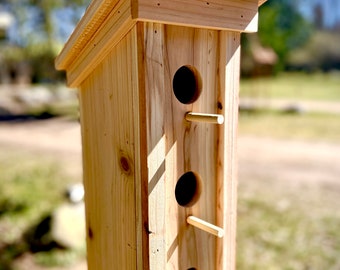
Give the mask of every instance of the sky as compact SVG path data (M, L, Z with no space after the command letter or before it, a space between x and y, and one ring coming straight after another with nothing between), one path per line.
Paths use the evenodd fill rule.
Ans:
M9 41L12 43L25 46L27 42L29 42L33 39L38 42L45 37L39 36L40 31L37 28L36 22L39 17L38 16L37 9L33 7L26 7L25 18L21 22L14 16L16 15L10 13L10 9L5 5L2 4L0 0L0 28L3 20L10 21L11 23L8 29L7 29ZM55 10L52 15L53 24L58 26L54 28L55 32L54 35L57 41L62 43L66 42L66 41L74 29L75 25L74 19L82 16L84 12L86 7L82 7L75 9L65 7Z
M315 6L320 5L321 5L324 11L324 18L323 25L326 27L330 28L334 26L335 24L340 23L340 0L299 0L298 7L301 12L305 17L309 19L313 19L314 17L314 12ZM276 1L274 0L269 0L272 1Z

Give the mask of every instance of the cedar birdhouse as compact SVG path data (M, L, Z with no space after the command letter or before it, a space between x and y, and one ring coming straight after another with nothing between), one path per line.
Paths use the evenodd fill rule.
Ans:
M235 259L236 205L236 142L240 57L240 32L256 32L259 0L94 0L56 60L56 67L67 71L68 86L79 88L81 121L86 214L88 265L89 270L140 269L162 270L167 269L190 270L234 269Z

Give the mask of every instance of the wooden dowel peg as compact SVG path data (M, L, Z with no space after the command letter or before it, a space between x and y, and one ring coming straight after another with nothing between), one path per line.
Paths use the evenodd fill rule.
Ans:
M224 122L224 116L220 114L213 114L201 113L187 112L185 116L185 119L188 121L197 122L201 122L217 124L223 124Z
M223 237L224 233L224 230L221 228L205 221L194 216L188 216L187 219L187 223L202 230L214 235L220 238Z

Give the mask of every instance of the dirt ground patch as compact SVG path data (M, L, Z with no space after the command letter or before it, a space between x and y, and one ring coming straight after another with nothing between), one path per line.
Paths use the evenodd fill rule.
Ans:
M73 120L69 120L65 118L53 118L55 119L32 121L6 122L0 123L0 146L3 151L9 151L13 148L43 155L53 158L60 162L67 173L74 177L78 178L82 176L81 159L81 141L80 126L79 122Z
M340 167L337 161L340 160L340 144L321 142L309 142L256 137L248 136L240 136L238 141L239 159L239 177L242 181L243 179L266 178L270 178L282 183L287 183L295 185L310 184L308 185L319 184L325 184L340 185Z
M247 179L269 177L285 183L319 183L340 184L340 168L337 161L340 160L340 145L335 143L317 142L309 142L258 137L252 136L244 136L240 135L238 139L239 173L240 180ZM76 121L72 121L62 118L55 118L55 119L36 121L0 123L0 145L4 151L8 145L16 148L43 154L54 157L62 162L66 171L76 175L81 175L81 145L80 124Z

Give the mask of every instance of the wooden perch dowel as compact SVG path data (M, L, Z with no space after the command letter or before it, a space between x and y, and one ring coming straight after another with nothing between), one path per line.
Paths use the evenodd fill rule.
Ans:
M185 116L185 119L188 121L197 122L201 122L217 124L223 124L224 122L224 116L220 114L215 114L199 113L187 112Z
M187 223L202 230L214 235L220 238L223 237L224 233L224 230L221 228L205 221L194 216L188 216L187 219Z

